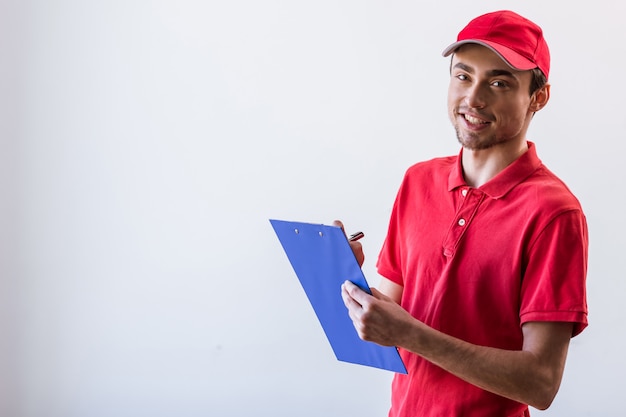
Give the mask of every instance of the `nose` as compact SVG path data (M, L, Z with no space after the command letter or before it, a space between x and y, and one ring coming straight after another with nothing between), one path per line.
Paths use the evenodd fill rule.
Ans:
M480 84L475 84L470 88L468 89L466 99L468 106L472 108L484 108L486 105L486 97L487 93L484 89Z

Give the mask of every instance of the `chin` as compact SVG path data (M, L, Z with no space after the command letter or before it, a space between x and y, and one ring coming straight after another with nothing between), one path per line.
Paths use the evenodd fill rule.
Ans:
M481 140L477 135L471 134L462 134L457 127L456 132L457 139L464 149L475 151L479 150L483 150L491 148L498 144L498 141L494 138L491 137L486 139Z

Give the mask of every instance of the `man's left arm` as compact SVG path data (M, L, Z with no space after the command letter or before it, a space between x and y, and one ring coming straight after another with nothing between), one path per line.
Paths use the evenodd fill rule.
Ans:
M369 295L350 282L346 282L342 288L342 295L356 329L362 339L389 346L397 346L417 354L462 379L487 391L542 409L549 408L560 386L573 327L573 323L561 322L527 322L522 327L524 340L522 349L517 351L499 349L472 344L443 333L424 324L413 317L393 300L373 288L373 295Z

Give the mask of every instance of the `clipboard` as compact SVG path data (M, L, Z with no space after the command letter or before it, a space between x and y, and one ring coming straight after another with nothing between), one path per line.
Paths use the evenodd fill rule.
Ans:
M335 226L270 219L271 224L315 312L336 357L340 361L368 366L405 374L407 371L396 347L384 346L360 339L353 325L341 296L341 286L345 280L349 280L371 294L370 288L341 228Z

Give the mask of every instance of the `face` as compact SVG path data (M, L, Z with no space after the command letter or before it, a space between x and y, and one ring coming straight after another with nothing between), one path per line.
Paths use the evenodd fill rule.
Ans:
M519 144L525 140L526 133L533 113L538 110L536 93L531 96L529 92L531 77L530 71L515 71L495 53L486 47L475 44L467 44L458 49L453 56L451 66L451 75L448 96L448 108L449 116L456 131L458 140L464 148L471 150L483 150L506 144Z

